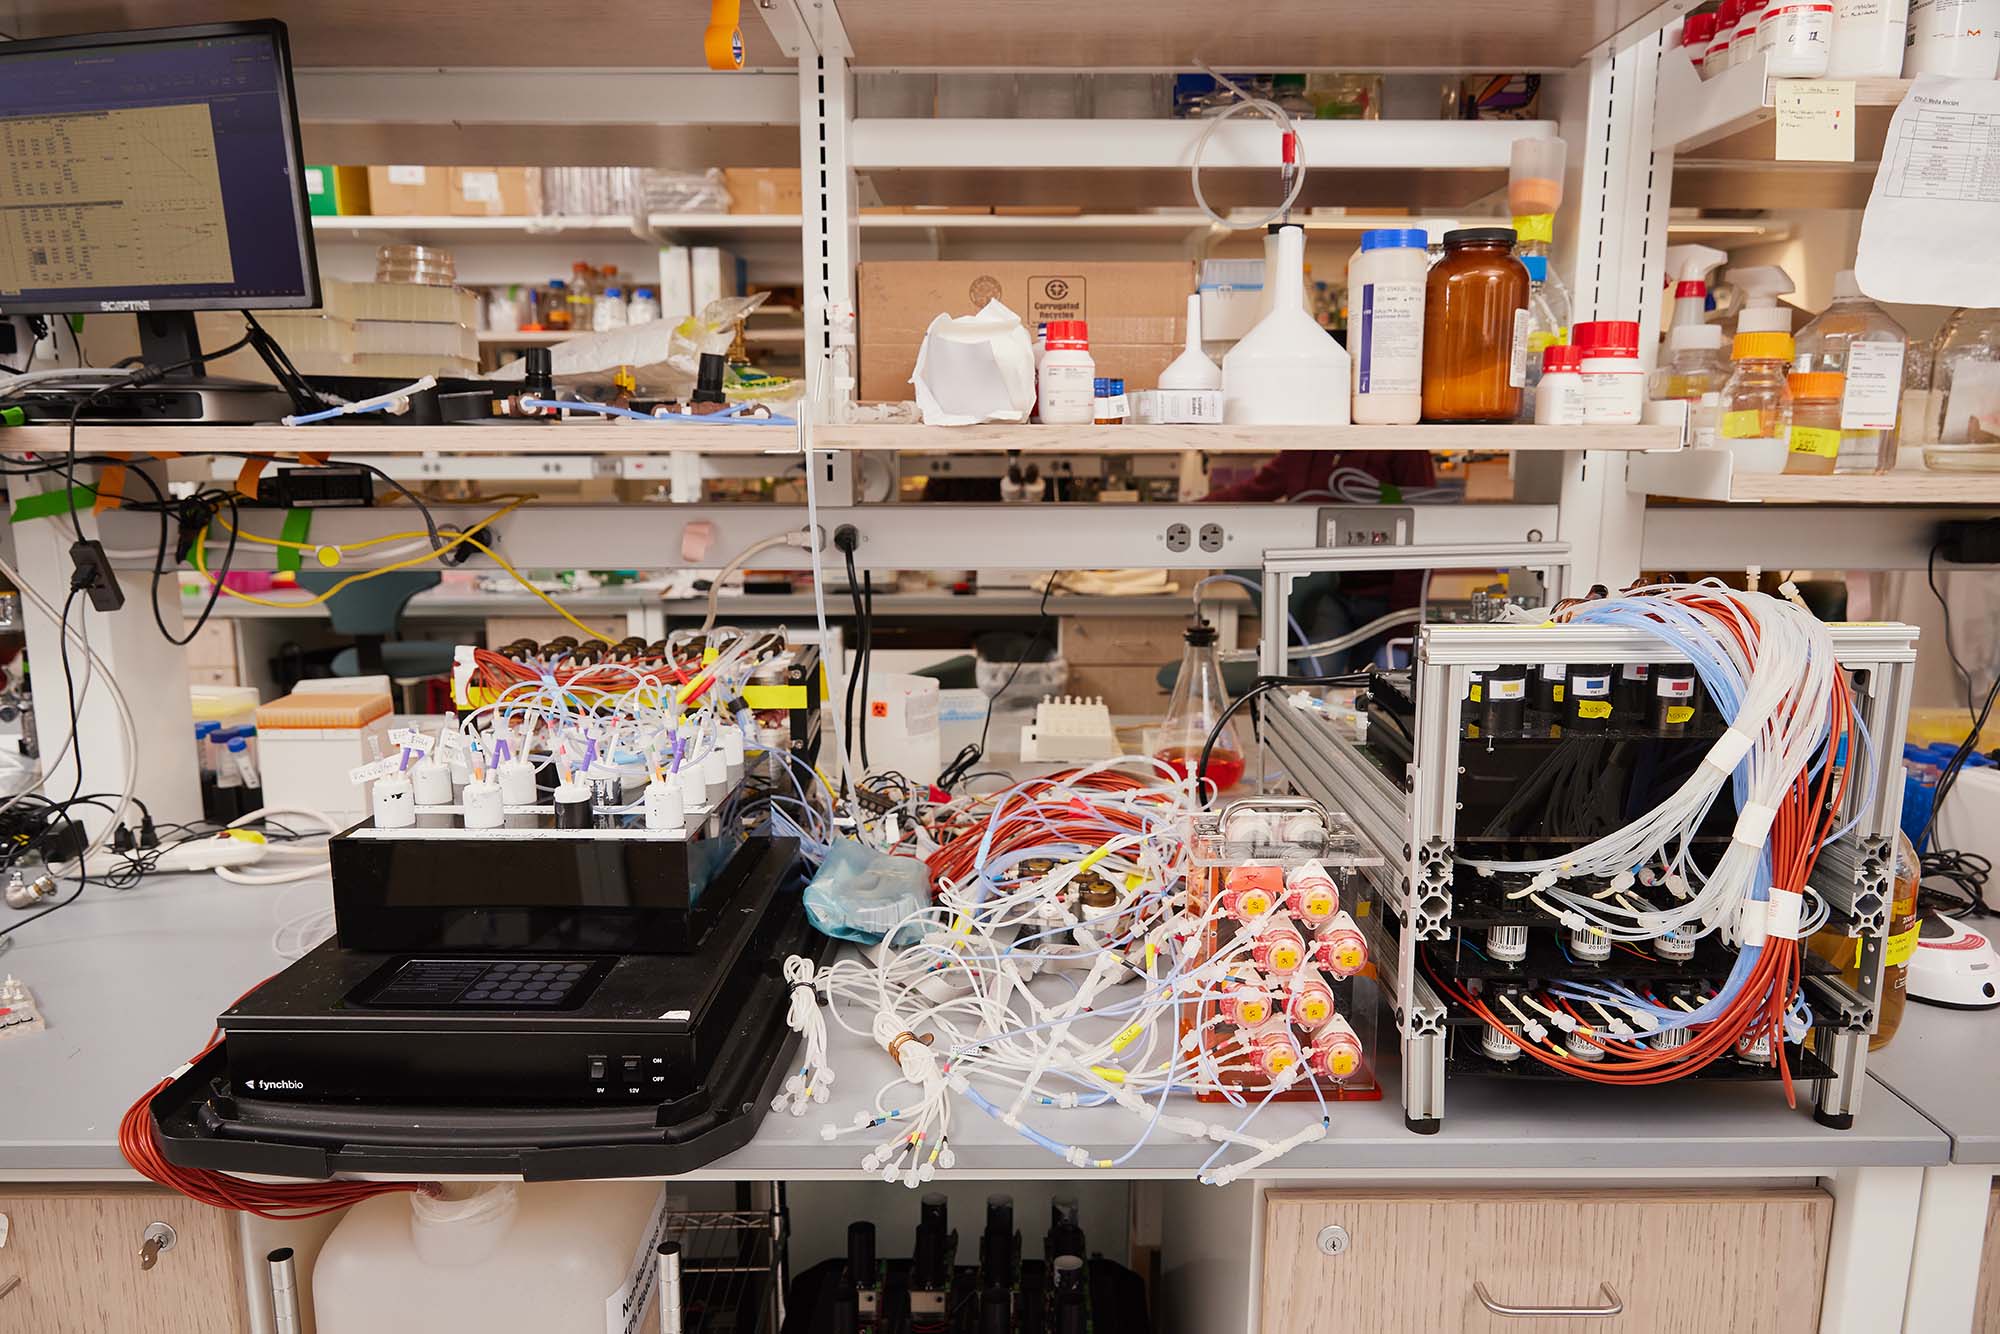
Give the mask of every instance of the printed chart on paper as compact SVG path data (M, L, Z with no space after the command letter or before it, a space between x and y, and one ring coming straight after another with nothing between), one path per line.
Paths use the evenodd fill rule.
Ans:
M1908 106L1897 117L1893 132L1884 147L1882 168L1884 193L1891 198L1941 200L1974 203L2000 203L2000 114Z
M194 103L97 113L0 119L0 292L53 288L119 288L230 283L234 277L209 107Z

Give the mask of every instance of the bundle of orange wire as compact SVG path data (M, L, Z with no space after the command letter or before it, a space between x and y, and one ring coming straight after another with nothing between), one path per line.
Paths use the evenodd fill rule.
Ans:
M685 684L690 678L689 670L663 659L648 657L628 661L558 661L549 668L548 675L566 689L621 692L634 685L633 671L652 672L662 679ZM474 649L475 683L497 693L512 685L537 683L545 678L539 668L485 648Z
M960 880L978 870L983 845L989 858L1059 842L1089 850L1123 834L1143 832L1147 823L1140 812L1129 807L1102 805L1084 799L1082 793L1143 794L1152 786L1126 773L1106 771L1085 774L1068 770L1026 783L1006 793L995 808L964 826L925 861L934 887L947 880ZM1175 800L1171 789L1157 788L1157 797L1140 796L1165 806Z

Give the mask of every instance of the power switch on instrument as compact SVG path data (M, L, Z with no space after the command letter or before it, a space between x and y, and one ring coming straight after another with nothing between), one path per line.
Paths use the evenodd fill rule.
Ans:
M588 1078L593 1081L602 1081L607 1077L608 1058L600 1055L587 1056L588 1066Z
M622 1060L622 1068L624 1076L628 1079L636 1079L640 1074L642 1058L638 1056L624 1056Z

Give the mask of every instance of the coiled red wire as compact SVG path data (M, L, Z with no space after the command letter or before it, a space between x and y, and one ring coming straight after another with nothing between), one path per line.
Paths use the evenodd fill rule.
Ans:
M270 1220L304 1219L334 1212L378 1195L402 1193L439 1194L437 1182L366 1182L360 1181L282 1182L253 1181L214 1170L180 1167L165 1159L152 1116L152 1102L173 1082L170 1075L144 1093L124 1114L119 1127L119 1147L127 1162L145 1178L198 1202L217 1208L246 1212ZM222 1038L217 1031L190 1064L195 1064L214 1050Z

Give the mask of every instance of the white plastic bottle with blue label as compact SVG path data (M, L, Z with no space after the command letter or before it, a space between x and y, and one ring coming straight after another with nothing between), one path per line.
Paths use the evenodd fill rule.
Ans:
M1352 421L1367 425L1415 424L1421 419L1423 336L1428 236L1422 229L1377 229L1365 232L1348 266L1349 336L1352 371Z

